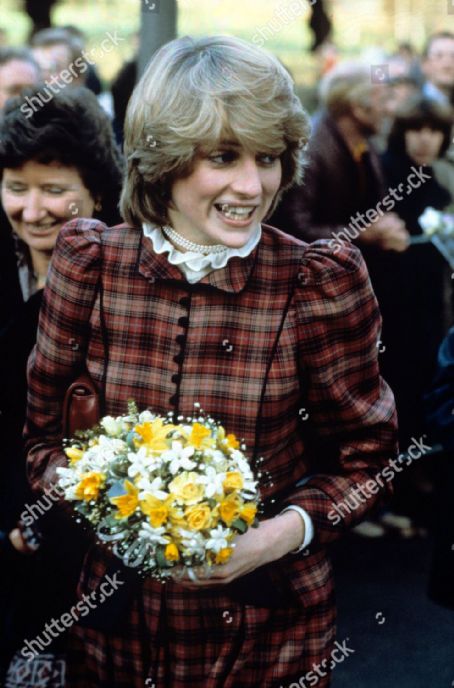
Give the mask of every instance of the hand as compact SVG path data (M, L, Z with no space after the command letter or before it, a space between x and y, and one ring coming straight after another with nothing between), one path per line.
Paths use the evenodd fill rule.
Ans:
M372 245L376 245L384 250L393 250L397 252L403 252L408 248L410 241L410 236L403 221L394 213L386 213L359 235L358 240L366 244Z
M303 542L305 533L304 524L299 514L294 511L289 511L270 519L260 522L259 528L251 528L244 534L239 536L234 540L235 546L230 560L225 564L212 567L209 578L200 578L196 581L192 581L187 576L183 578L178 577L178 572L174 579L176 583L193 590L202 587L211 587L225 585L263 565L279 559L298 547ZM198 575L197 568L194 572Z
M20 529L16 526L9 534L9 539L15 550L23 554L32 554L35 550L29 546L23 537Z

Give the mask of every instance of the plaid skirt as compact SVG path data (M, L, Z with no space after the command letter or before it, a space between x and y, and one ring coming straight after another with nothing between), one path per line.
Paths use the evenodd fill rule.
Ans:
M317 603L309 608L294 594L284 605L271 607L259 606L236 600L221 588L191 591L171 581L164 585L154 580L146 580L134 594L120 627L111 632L96 631L88 626L75 625L70 633L67 663L67 688L242 688L289 688L290 684L299 685L298 680L329 656L335 639L335 611L332 575L319 590ZM317 681L318 688L327 688L330 684L329 674ZM286 575L284 569L277 575Z

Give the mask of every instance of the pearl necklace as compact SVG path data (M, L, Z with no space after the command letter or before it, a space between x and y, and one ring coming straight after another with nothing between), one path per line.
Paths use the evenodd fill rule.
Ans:
M170 226L163 226L161 228L163 232L168 238L172 239L175 243L192 252L201 254L203 255L218 254L222 253L228 250L227 246L221 244L215 245L203 245L195 243L187 239L178 233Z

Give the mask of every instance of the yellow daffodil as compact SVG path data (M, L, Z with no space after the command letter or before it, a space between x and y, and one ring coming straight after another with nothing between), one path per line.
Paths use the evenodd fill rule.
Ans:
M227 444L230 448L234 449L238 449L240 445L240 442L239 442L234 434L228 434L226 438Z
M168 488L172 496L186 505L190 505L195 504L203 499L204 495L204 486L196 481L198 474L194 472L183 471L183 472L176 476L169 485Z
M193 446L198 449L210 448L213 444L213 440L211 436L211 431L203 425L199 423L194 423L190 434L188 438L188 442Z
M143 439L139 440L135 440L136 446L144 446L153 451L160 451L168 449L169 446L166 437L175 426L171 424L164 424L162 419L157 419L151 422L147 421L140 425L135 425L134 430Z
M223 482L223 487L226 493L231 492L235 490L239 490L243 487L244 483L242 475L237 471L232 471L227 473L224 481Z
M169 543L166 547L164 553L165 558L169 561L178 561L179 559L179 552L177 546L173 543Z
M97 472L90 472L85 474L84 474L81 480L75 490L75 498L86 501L95 500L99 497L99 491L105 482L105 475Z
M223 548L216 554L215 561L216 564L225 564L230 558L233 552L233 548L229 547L225 547L227 548Z
M237 495L232 493L222 500L219 506L219 512L221 518L227 526L230 526L235 519L239 517L240 511L240 501Z
M143 513L148 516L151 526L157 528L162 526L166 521L169 515L169 507L167 501L162 501L151 495L150 495L140 502L140 507Z
M127 494L111 498L110 501L118 508L118 512L115 516L116 519L126 518L133 514L139 504L138 496L139 490L129 480L125 480L124 486L127 491Z
M240 443L234 434L226 434L225 430L223 426L218 426L217 430L217 434L218 444L221 449L226 443L228 447L233 449L237 449L240 447Z
M211 512L210 508L207 504L201 503L203 504L196 504L185 509L185 517L190 530L201 530L209 527L211 520Z
M84 453L84 451L78 448L74 447L68 447L64 449L66 456L69 458L71 466L78 462L82 457Z
M249 503L244 505L241 509L240 514L241 518L246 522L248 526L251 526L254 522L257 511L257 504Z

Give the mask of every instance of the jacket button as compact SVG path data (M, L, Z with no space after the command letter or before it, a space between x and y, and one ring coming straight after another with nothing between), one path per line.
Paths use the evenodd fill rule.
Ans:
M173 361L178 364L182 363L183 359L183 355L182 354L178 354L173 357Z
M189 319L186 317L180 317L178 320L178 325L182 327L187 328L189 323Z
M227 353L231 353L233 350L233 346L229 341L228 339L224 339L222 342L222 347Z
M173 374L171 378L171 381L176 384L180 381L181 377L181 375L179 374Z
M181 345L184 344L185 340L185 335L180 334L176 336L176 342Z
M155 283L156 278L152 276L150 277L149 278L149 283L153 284L154 283Z
M169 403L172 405L176 405L177 397L178 396L174 395L169 398Z
M179 301L180 305L186 308L188 308L190 304L190 300L189 297L182 297Z

